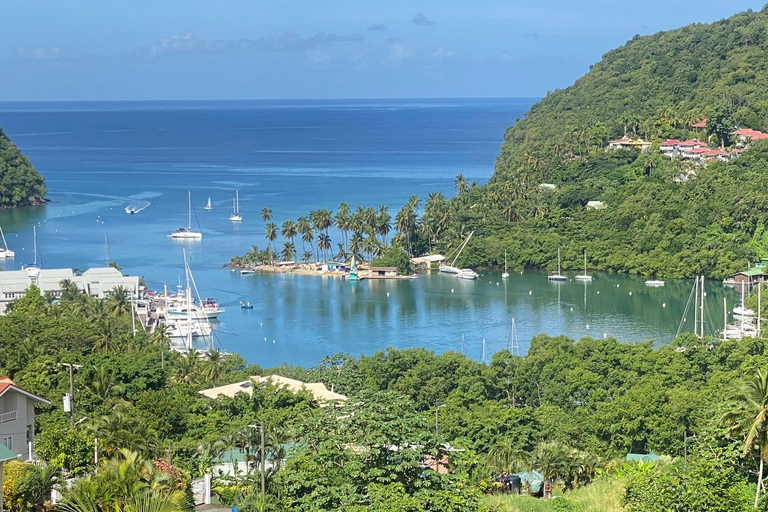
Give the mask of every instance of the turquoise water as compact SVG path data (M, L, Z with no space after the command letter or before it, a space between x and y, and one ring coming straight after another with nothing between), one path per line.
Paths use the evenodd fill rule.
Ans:
M542 273L513 274L507 283L496 273L485 273L476 283L441 275L429 275L417 280L350 283L330 278L276 275L241 276L221 267L231 258L265 242L260 209L270 207L278 224L318 208L335 209L342 200L352 207L387 204L393 214L414 193L424 197L432 190L450 194L457 173L482 183L490 177L504 130L534 102L530 99L251 102L0 103L0 124L46 178L51 203L43 207L0 212L0 223L17 260L0 264L11 269L31 259L33 225L37 225L43 266L85 268L105 264L105 233L109 235L111 256L127 273L144 276L152 288L174 287L183 276L182 249L186 249L201 295L218 297L227 310L216 328L217 344L265 367L282 363L311 365L333 352L370 353L389 345L397 347L422 346L438 351L462 350L480 360L484 338L488 355L508 345L513 317L522 354L531 336L542 332L573 336L617 336L621 341L670 340L677 331L690 290L690 282L668 282L665 288L646 288L640 278L601 275L592 283L550 284ZM166 235L186 222L187 189L191 191L204 239L199 242L176 242ZM708 328L721 326L723 287L713 284L708 289ZM228 219L235 188L239 190L243 224L232 224ZM124 205L148 200L149 206L137 215L124 214ZM239 300L250 300L255 309L241 312ZM214 211L201 208L210 195Z

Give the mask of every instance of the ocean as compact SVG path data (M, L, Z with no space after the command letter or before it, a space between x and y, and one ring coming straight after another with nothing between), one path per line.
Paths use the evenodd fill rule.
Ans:
M646 289L639 278L600 275L592 285L570 282L555 286L541 273L514 274L507 283L492 271L472 283L441 275L428 275L418 280L356 283L318 277L274 275L241 276L223 267L233 256L245 254L252 245L266 247L261 208L270 207L277 225L323 207L334 211L343 200L352 207L388 205L392 217L413 193L425 198L429 191L452 195L454 179L459 173L482 184L491 176L505 129L523 116L535 98L407 100L0 103L0 125L47 180L49 205L0 212L0 224L17 259L0 263L7 270L32 260L32 225L37 226L39 250L43 266L85 269L116 260L125 273L143 276L153 290L174 289L184 277L182 255L184 249L202 297L215 296L227 310L216 325L216 345L267 368L282 363L309 366L334 353L368 354L385 348L419 346L438 351L458 350L478 360L508 346L524 354L531 336L542 332L573 336L617 336L621 341L670 340L678 328L691 285L685 282L670 283L663 289ZM198 242L176 242L166 235L187 223L187 191L191 192L194 209L193 227L200 226L204 238ZM239 190L242 224L229 221L235 190ZM135 216L124 213L127 204L148 206ZM250 301L254 310L240 310L240 300ZM209 196L214 209L202 209ZM104 245L108 234L109 256Z

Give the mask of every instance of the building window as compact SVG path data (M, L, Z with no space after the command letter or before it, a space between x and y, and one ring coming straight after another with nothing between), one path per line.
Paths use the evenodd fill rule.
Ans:
M6 446L7 448L12 450L13 449L12 442L12 437L8 436L9 437L3 437L2 440L2 444Z

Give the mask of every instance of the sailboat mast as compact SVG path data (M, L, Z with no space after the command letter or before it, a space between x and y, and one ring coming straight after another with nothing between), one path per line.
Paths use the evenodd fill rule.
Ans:
M562 274L561 273L560 253L560 248L558 248L558 275Z
M704 298L706 295L704 292L704 276L701 276L701 313L699 316L699 320L701 323L701 329L700 329L702 339L704 336Z
M36 226L33 226L33 259L34 257L33 264L36 265L37 263L37 255L36 234Z
M1 227L0 228L0 235L2 238L3 244L6 250L8 250L8 248L7 243L5 239L4 234Z
M726 297L723 298L724 310L724 322L723 337L723 341L727 341L727 329L728 325L727 318L727 301Z
M109 250L108 233L105 233L105 268L109 266L109 255L110 257Z
M586 249L584 252L584 271L585 277L587 274L587 264L586 253Z
M698 318L699 310L699 280L698 275L695 279L694 294L694 333L697 337L699 336L698 329L699 322Z
M235 213L238 214L239 214L239 190L236 190L236 202L235 207L236 205L236 209Z
M191 231L191 191L188 191L188 226Z

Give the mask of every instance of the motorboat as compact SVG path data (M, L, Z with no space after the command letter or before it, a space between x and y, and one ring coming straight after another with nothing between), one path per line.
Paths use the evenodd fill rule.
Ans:
M138 213L138 210L130 206L127 206L124 208L126 213L130 214L134 214Z
M241 275L248 275L255 274L255 270L251 269L241 269L240 272Z
M665 281L661 280L648 280L644 282L646 286L655 287L661 287L665 286Z
M734 307L732 311L733 316L753 317L755 313L754 310L747 308L743 303Z
M191 200L191 192L188 191L188 225L185 227L181 227L176 230L172 232L170 236L175 239L202 239L202 233L198 232L192 231L191 224L192 209Z
M462 279L473 280L479 278L478 274L471 269L466 268L464 269L460 269L457 275L456 274L457 278Z
M567 281L567 278L561 274L560 250L558 247L558 269L557 274L547 276L549 281L559 282L563 282Z
M240 301L241 309L246 309L250 310L253 309L253 305L249 304L251 303L247 301Z

